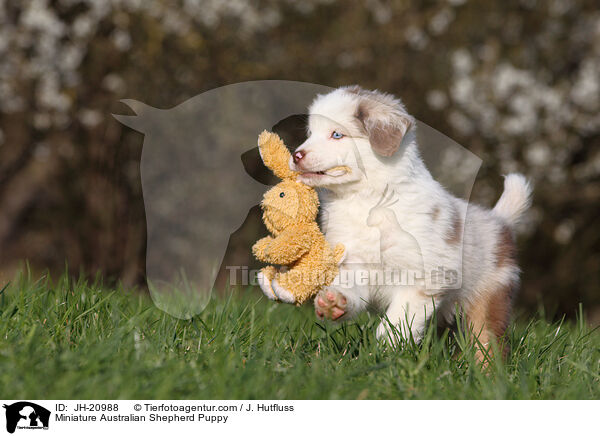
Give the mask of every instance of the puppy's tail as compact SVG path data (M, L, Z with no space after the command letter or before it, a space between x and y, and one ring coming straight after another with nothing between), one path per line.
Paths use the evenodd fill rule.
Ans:
M508 225L512 227L518 223L522 215L531 205L532 189L531 185L522 174L514 173L506 175L504 183L504 191L493 210L493 212L504 220Z

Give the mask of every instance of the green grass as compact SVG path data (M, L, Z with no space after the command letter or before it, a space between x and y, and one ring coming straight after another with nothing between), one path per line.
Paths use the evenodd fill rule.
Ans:
M445 332L441 335L430 328L421 346L407 343L401 352L377 344L373 336L378 319L366 316L357 322L339 326L317 322L310 308L271 303L254 291L213 299L203 313L190 320L176 319L158 310L147 297L120 289L111 290L80 280L75 282L63 277L53 284L46 277L36 281L22 275L4 289L0 298L0 398L90 399L112 398L287 399L600 399L600 333L589 329L582 320L550 324L540 319L512 325L507 336L513 349L505 362L493 361L485 373L474 361L474 350L460 333Z

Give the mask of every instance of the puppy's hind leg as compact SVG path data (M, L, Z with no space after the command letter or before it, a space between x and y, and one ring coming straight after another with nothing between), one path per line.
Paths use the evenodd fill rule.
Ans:
M492 290L488 290L473 300L466 312L466 318L473 337L477 339L476 344L477 349L476 354L476 358L485 365L487 356L491 356L493 350L492 346L492 342L496 342L501 348L502 353L505 358L509 348L502 343L502 339L505 333L509 323L512 310L512 303L514 291L517 287L516 283L510 283L506 285L499 285Z
M419 342L422 338L426 325L427 320L432 316L438 303L433 299L431 295L427 295L421 288L415 287L402 286L390 291L391 293L391 302L386 311L386 317L377 328L377 337L392 345L398 346L401 338L408 339L411 335L415 342Z

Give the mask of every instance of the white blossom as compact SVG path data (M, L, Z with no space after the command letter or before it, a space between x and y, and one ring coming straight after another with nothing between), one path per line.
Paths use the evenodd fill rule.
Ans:
M429 22L429 28L430 32L434 35L439 35L445 32L455 17L454 11L450 8L442 8L433 16Z
M446 107L448 103L448 99L446 95L443 91L439 90L432 90L427 93L426 98L428 105L432 108L436 110L441 110Z

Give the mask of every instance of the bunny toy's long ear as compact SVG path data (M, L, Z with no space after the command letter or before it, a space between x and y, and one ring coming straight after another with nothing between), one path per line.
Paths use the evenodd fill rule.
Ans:
M265 165L272 170L275 175L282 179L296 179L298 173L289 169L289 162L291 157L290 153L279 136L277 134L264 130L259 136L258 141L258 145L261 157Z

